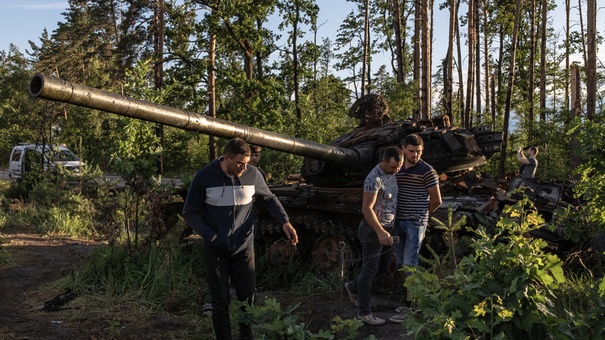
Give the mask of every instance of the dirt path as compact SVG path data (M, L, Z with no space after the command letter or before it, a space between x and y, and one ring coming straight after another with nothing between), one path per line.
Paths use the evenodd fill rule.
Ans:
M108 319L107 312L99 313L94 310L96 306L84 303L77 297L59 311L43 311L44 303L62 293L66 287L56 287L52 283L80 264L93 250L97 243L63 237L3 231L0 236L4 243L2 247L10 253L10 263L0 265L0 340L9 339L186 339L211 339L211 334L201 334L184 319L177 316L155 315L137 316L127 310L116 311L112 319ZM311 329L320 329L329 330L332 318L337 315L345 319L355 317L356 309L351 306L346 296L316 296L304 298L292 296L278 292L266 294L276 296L284 306L301 302L299 322L303 322ZM381 327L363 326L360 330L360 339L365 339L372 335L377 339L405 339L404 330L400 324L388 323ZM378 296L375 300L375 314L386 319L392 314L397 303ZM196 334L195 338L186 334ZM96 307L102 309L108 306ZM258 292L261 296L266 293Z
M71 338L69 327L63 325L63 316L54 312L41 311L44 303L63 291L49 292L48 284L59 278L67 271L71 269L92 251L95 243L61 237L53 237L37 234L26 234L11 232L4 232L0 235L5 243L3 247L10 253L10 263L2 265L0 269L0 331L0 339L66 339Z

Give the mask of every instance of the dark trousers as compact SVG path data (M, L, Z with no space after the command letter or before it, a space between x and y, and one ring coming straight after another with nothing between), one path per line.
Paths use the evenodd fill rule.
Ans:
M359 236L362 246L362 265L360 274L353 280L350 287L353 292L357 294L358 308L358 314L364 316L372 313L371 306L371 293L374 280L378 274L387 272L390 265L392 247L381 245L377 235L364 220L359 227Z
M204 246L203 253L206 265L207 276L207 283L210 291L212 302L212 321L215 335L218 340L228 340L232 339L230 317L229 313L230 301L230 282L235 289L236 296L239 301L246 301L252 305L255 288L255 259L254 246L253 245L236 254L226 255L219 254L211 247ZM249 326L239 323L240 339L252 339L252 332Z

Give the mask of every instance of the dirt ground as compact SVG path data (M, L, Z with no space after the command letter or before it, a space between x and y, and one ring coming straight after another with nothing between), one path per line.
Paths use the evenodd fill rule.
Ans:
M183 339L194 338L190 334L197 334L195 338L212 339L211 330L201 331L193 326L190 318L177 315L154 314L150 315L132 311L123 306L110 321L107 315L107 306L103 306L103 302L79 301L78 296L57 311L43 311L44 303L65 292L65 287L57 287L56 281L81 263L98 244L92 241L72 239L70 238L1 230L0 235L3 246L10 254L10 263L0 265L0 339ZM261 292L258 297L276 297L284 307L299 302L303 302L295 314L299 315L299 321L305 323L311 331L330 329L330 321L337 315L344 319L353 318L357 311L349 302L344 291L338 294L307 296L293 296L275 292ZM375 327L366 325L361 328L359 339L406 339L404 328L399 324L392 323L387 321L386 325ZM394 296L384 292L374 299L374 310L376 315L387 319L399 304ZM199 318L208 318L200 312Z

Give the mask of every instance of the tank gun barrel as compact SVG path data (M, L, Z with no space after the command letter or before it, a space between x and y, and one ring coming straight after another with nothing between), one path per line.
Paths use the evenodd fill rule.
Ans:
M259 129L196 113L125 96L38 73L30 81L29 92L32 97L67 103L116 114L139 119L224 138L232 138L239 137L250 143L273 149L327 162L343 165L356 164L363 158L356 150L343 148L309 141L287 135Z

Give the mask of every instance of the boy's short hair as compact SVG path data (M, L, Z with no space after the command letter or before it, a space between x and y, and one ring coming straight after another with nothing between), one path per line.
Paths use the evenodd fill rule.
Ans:
M262 151L262 147L257 145L253 145L252 144L248 145L250 146L251 153L260 153Z

